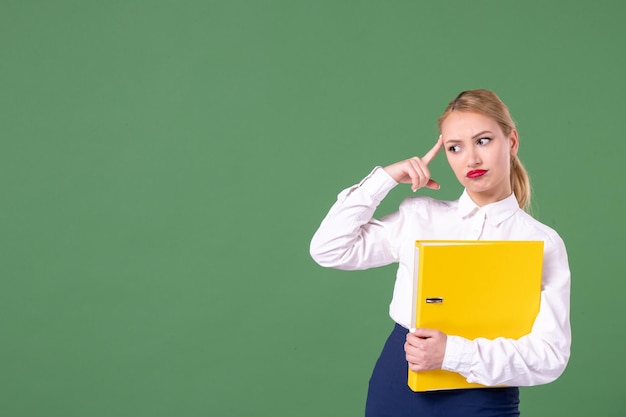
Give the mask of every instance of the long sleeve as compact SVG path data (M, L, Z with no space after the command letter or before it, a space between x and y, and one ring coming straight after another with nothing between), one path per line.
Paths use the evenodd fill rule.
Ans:
M569 316L570 286L570 274L565 246L558 235L553 234L547 242L547 249L544 256L543 281L540 310L530 334L516 340L503 338L498 338L494 340L478 339L471 341L458 336L448 336L448 340L443 368L460 373L470 382L476 382L486 385L530 386L552 382L561 375L566 366L570 356L571 334Z
M373 219L373 215L380 202L397 183L381 168L377 167L365 178L358 184L343 191L339 194L337 200L321 223L313 237L310 246L310 253L313 259L321 266L347 270L364 269L388 264L397 260L397 255L393 249L393 240L388 226L379 220Z

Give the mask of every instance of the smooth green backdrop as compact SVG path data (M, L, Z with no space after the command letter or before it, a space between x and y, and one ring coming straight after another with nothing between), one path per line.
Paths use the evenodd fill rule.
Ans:
M387 312L394 276L394 266L359 272L344 272L319 268L307 255L310 238L340 190L358 181L374 167L426 152L437 137L436 119L450 99L463 89L490 88L510 106L521 136L521 157L532 175L536 218L557 229L567 244L571 262L573 347L569 368L556 383L521 390L523 416L626 416L624 385L626 339L623 261L625 200L623 183L626 41L624 1L439 1L155 0L71 1L0 0L0 415L13 417L132 416L362 416L369 373L391 325ZM433 162L433 176L442 183L441 198L456 198L461 191L441 156ZM397 186L379 209L388 213L411 191Z

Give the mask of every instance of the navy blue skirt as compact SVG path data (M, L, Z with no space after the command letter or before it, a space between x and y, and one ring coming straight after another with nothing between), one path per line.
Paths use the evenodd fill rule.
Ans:
M518 387L448 390L418 393L411 391L407 384L407 378L408 366L405 358L404 345L406 338L407 330L401 326L396 324L386 343L376 364L370 380L366 406L366 417L498 417L519 416L519 391Z

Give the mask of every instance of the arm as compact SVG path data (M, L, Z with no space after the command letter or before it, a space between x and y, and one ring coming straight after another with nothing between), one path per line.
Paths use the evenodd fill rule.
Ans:
M565 246L560 238L554 234L546 243L546 252L544 258L543 281L540 309L531 333L519 339L498 338L494 340L478 339L472 341L456 336L448 336L442 369L460 373L470 381L488 385L529 386L552 382L561 375L567 364L570 354L571 335L569 319L570 274Z
M358 184L341 192L337 200L321 223L310 244L310 253L313 259L321 266L350 270L361 269L389 264L395 260L388 237L389 233L384 223L372 218L375 211L380 202L397 183L382 168L377 167L364 179Z
M398 230L394 230L394 226L402 223L398 213L387 216L382 222L373 218L375 209L392 188L400 182L411 184L414 191L421 187L440 188L437 183L431 179L427 166L441 148L441 137L434 146L423 158L414 157L391 165L383 169L378 167L360 183L339 193L338 199L320 225L310 244L310 253L314 260L322 266L344 269L364 269L388 264L397 260L398 254L394 247L397 243Z

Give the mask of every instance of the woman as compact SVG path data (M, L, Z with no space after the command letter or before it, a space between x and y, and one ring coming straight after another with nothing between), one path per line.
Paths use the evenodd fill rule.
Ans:
M569 359L571 338L569 319L570 274L565 246L558 234L525 213L531 199L528 176L517 155L519 144L518 134L507 107L493 92L486 90L464 91L450 102L439 121L440 136L434 146L422 157L413 157L382 168L378 166L358 184L342 192L313 237L310 248L312 257L322 266L351 270L371 268L397 262L398 268L389 314L396 324L383 349L371 376L366 407L366 416L464 416L519 416L519 387L549 383L561 375ZM468 340L456 335L447 335L436 329L418 329L413 333L407 332L410 325L414 241L426 239L491 240L544 240L544 260L540 311L529 334L516 340L503 338ZM414 197L403 200L398 211L380 219L373 219L375 209L388 192L399 183L409 183L414 192L423 187L439 190L439 184L430 177L428 165L442 148L455 175L465 189L457 201L443 201L425 197ZM469 381L489 386L506 386L502 388L487 388L416 393L407 388L407 364L414 371L442 369L459 373Z

